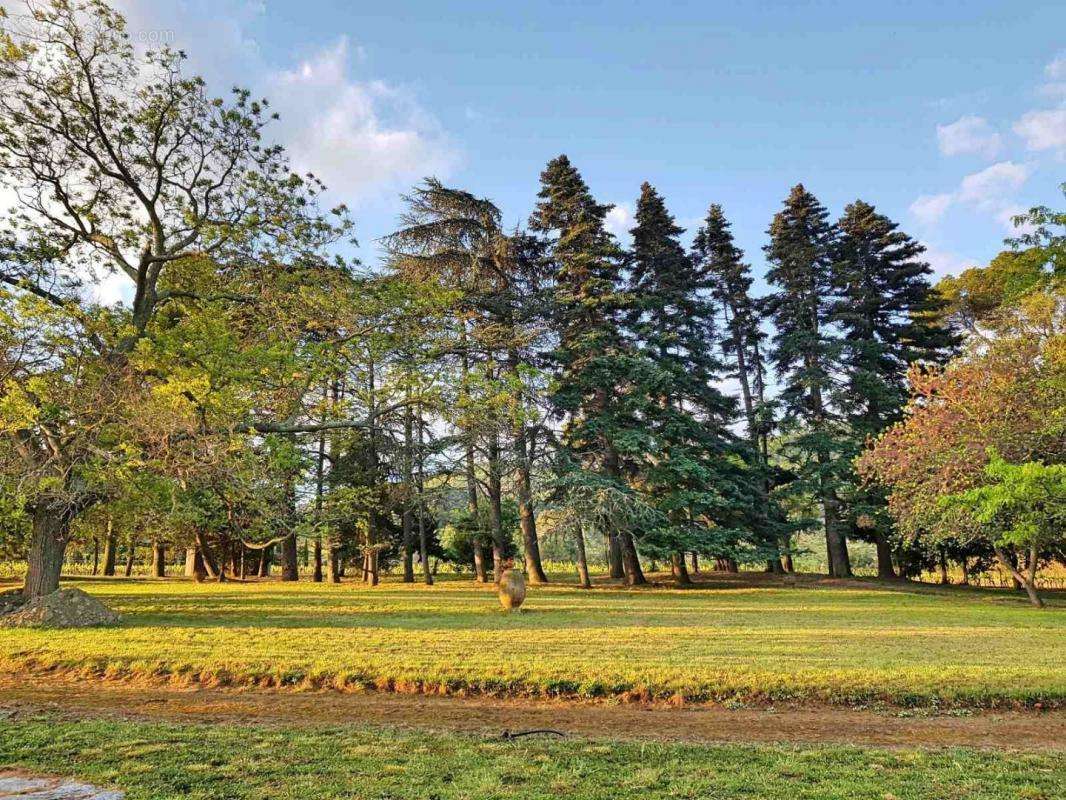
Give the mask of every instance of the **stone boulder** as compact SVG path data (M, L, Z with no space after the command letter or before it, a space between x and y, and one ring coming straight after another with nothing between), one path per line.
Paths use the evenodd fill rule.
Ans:
M507 610L516 610L523 604L526 594L526 581L523 573L514 569L508 569L501 574L498 596L502 607Z
M0 626L13 627L75 628L114 625L121 621L121 617L102 603L79 588L66 588L47 595L29 600L0 616Z

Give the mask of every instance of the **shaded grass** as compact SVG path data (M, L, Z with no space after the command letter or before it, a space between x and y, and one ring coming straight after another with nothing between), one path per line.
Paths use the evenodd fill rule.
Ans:
M580 591L564 586L532 587L522 614L503 614L490 589L458 581L442 582L431 588L390 582L373 589L354 584L275 583L220 584L122 579L75 581L126 617L120 628L62 631L0 629L0 669L54 669L115 678L147 678L212 685L295 686L430 692L734 701L809 700L851 704L1062 705L1066 700L1066 669L1063 665L1066 613L1061 607L1036 612L1022 603L981 592L918 594L858 585L842 588L725 584L723 588Z
M887 750L834 747L707 746L569 740L558 742L523 740L512 742L364 727L300 729L252 726L152 724L121 721L73 721L49 716L0 723L0 764L76 778L126 790L129 800L176 798L263 798L378 798L436 800L456 798L543 798L583 800L614 798L774 798L803 799L938 798L1058 800L1066 783L1066 758L1059 754L986 752L959 748L939 750Z

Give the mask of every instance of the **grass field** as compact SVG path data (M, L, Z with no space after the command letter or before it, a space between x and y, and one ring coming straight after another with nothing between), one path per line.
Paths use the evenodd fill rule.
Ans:
M0 630L0 668L12 672L33 668L210 684L394 689L399 691L598 696L750 702L798 699L854 704L1062 705L1066 702L1066 611L1060 606L1037 612L1010 595L971 591L927 594L868 587L800 587L720 581L713 588L581 591L561 586L533 589L521 614L502 613L490 589L459 581L443 582L432 588L391 583L380 586L264 583L224 584L119 579L74 581L125 615L121 628L72 631Z
M127 790L129 800L177 798L277 799L286 798L377 798L435 800L466 798L543 798L585 800L616 798L778 798L792 800L965 798L969 800L1056 800L1065 796L1066 758L1060 753L1019 753L961 749L889 750L836 747L706 746L581 740L553 742L523 740L515 742L354 726L304 729L223 725L191 725L68 719L42 716L13 722L0 720L0 764L49 773L77 774L79 779Z

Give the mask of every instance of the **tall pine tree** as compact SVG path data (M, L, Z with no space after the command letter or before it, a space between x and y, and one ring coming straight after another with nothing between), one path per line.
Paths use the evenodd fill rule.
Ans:
M831 405L840 356L841 344L830 328L830 316L834 305L832 271L835 248L835 232L824 206L800 184L792 189L783 209L775 215L769 230L770 242L764 249L770 268L766 279L777 290L767 298L767 309L775 327L772 360L783 387L779 400L792 429L786 439L788 452L796 459L799 479L796 487L809 489L818 498L823 512L830 574L836 577L851 576L839 491L848 468L851 445L841 420L833 413Z
M751 537L746 529L754 491L741 444L728 428L735 414L735 404L716 387L724 368L717 356L714 300L703 290L695 265L678 240L684 229L677 226L657 191L645 182L637 204L630 265L634 306L630 313L630 330L655 372L643 388L644 406L640 414L651 440L635 481L662 515L666 524L646 537L651 548L669 555L678 582L689 582L683 555L687 550L720 557L735 555L738 536Z
M831 319L844 332L842 404L857 447L900 419L908 395L904 379L909 366L916 362L940 362L954 349L955 341L951 333L937 321L942 302L929 285L930 266L921 259L925 247L898 229L898 224L876 211L873 206L860 200L848 205L837 225L839 231L833 273L834 287L839 296L831 311ZM873 540L877 547L879 577L895 577L889 534L890 522L881 493L856 484L848 493L849 521L857 534Z
M623 287L624 253L604 225L610 206L597 203L576 168L564 154L550 161L541 175L540 198L530 220L530 228L546 236L555 271L554 319L558 344L554 356L558 379L552 401L560 415L565 417L564 443L581 467L601 473L622 486L625 480L624 458L640 448L640 435L630 394L626 390L638 363L621 327L632 300ZM634 540L628 530L608 530L613 577L621 566L628 584L645 583Z
M774 417L765 396L765 336L760 327L760 308L751 293L752 279L750 266L744 260L744 254L737 246L721 206L712 203L702 226L694 237L692 253L698 275L698 285L707 291L723 324L722 348L729 361L729 376L736 379L740 389L748 439L759 471L757 505L755 509L756 530L763 533L764 544L770 555L769 566L774 572L783 569L777 552L787 535L782 516L771 504L768 440Z

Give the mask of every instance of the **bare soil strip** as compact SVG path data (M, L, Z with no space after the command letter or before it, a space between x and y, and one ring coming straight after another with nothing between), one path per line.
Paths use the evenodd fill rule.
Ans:
M899 711L882 712L832 707L793 707L729 709L716 706L671 707L667 706L515 700L479 697L467 698L379 693L353 694L259 690L181 689L49 677L0 675L0 715L10 718L44 711L72 716L237 724L275 724L313 726L349 724L382 725L436 731L451 731L498 737L505 731L551 728L576 736L599 739L644 739L709 743L718 742L833 744L891 747L965 746L990 749L1066 751L1066 711L1027 712L1023 711L976 712L963 716L901 716Z

